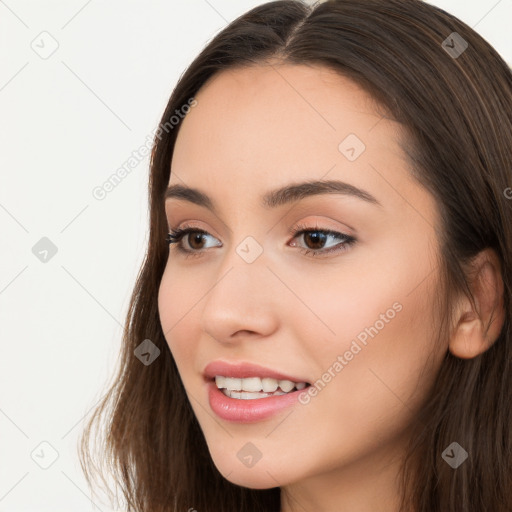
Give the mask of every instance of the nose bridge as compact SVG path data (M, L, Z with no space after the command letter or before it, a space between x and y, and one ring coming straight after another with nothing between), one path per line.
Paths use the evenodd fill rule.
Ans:
M233 245L225 255L217 270L216 277L205 298L202 314L203 329L219 340L226 340L236 332L240 330L256 332L260 334L267 333L273 328L275 309L273 305L271 281L274 277L267 267L267 263L262 243L258 242L254 236L248 235L239 242Z
M226 253L217 271L215 282L208 297L208 301L214 301L220 298L225 301L237 303L243 307L244 303L257 301L267 287L264 283L271 277L271 273L267 270L263 247L253 236L247 236L240 242L232 246Z
M251 275L256 267L259 272L269 272L265 267L264 261L268 258L266 258L264 246L269 246L265 242L268 232L268 228L265 223L250 214L254 209L254 205L246 205L238 208L231 214L235 221L230 231L230 240L229 251L226 251L221 270L218 275L223 275L229 268L234 267L239 271L243 277L245 268Z

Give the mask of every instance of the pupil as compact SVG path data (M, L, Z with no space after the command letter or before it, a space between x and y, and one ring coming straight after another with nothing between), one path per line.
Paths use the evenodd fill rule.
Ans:
M305 234L309 237L313 238L313 242L315 243L315 238L317 243L320 241L321 242L323 242L323 237L327 236L326 235L322 233L321 235L319 232L314 232L312 233ZM314 248L319 248L315 246ZM322 243L319 244L322 245Z
M200 233L196 233L193 237L194 241L196 241L200 243L203 237L204 236ZM194 245L192 242L192 247L194 247Z

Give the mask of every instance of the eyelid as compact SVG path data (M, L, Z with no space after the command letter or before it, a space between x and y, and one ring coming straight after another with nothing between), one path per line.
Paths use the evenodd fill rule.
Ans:
M201 225L191 224L200 221L184 221L180 223L179 222L176 228L173 228L170 222L168 224L168 231L179 231L187 229L193 229L199 231L203 231L209 235L213 236L218 239L218 237L212 232L213 230L209 228L203 227Z
M356 237L356 230L347 224L344 224L345 227L330 227L325 225L325 220L313 219L309 220L305 219L291 224L290 228L287 230L287 234L290 236L298 233L299 230L312 230L317 229L323 231L329 231L339 233L347 236ZM198 221L184 221L178 224L176 228L171 227L172 222L168 222L168 231L175 231L189 228L192 229L196 229L199 231L204 231L218 239L218 237L214 234L210 228L204 228L199 225L188 224L191 222L200 222ZM321 216L331 222L334 221L328 217Z
M324 217L320 218L310 219L303 220L293 223L287 231L288 235L298 235L302 231L311 231L316 230L344 235L350 237L356 238L355 230L346 224L342 227L329 226L328 220L332 222L332 220L327 217L328 221L327 222Z

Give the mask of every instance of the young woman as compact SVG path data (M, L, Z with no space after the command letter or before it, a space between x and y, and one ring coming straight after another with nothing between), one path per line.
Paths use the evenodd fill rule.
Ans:
M121 364L116 379L83 436L81 459L87 477L112 473L121 487L128 511L267 512L321 511L326 512L499 512L512 510L512 332L512 72L505 62L481 36L449 13L417 0L331 0L311 6L292 0L265 3L235 20L213 39L188 68L174 90L155 136L149 188L151 219L148 252L134 290L126 326ZM95 465L90 447L93 431L102 441Z

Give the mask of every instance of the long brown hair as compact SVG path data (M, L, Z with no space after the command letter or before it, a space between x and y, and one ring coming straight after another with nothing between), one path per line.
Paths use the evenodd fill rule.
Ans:
M148 248L133 292L126 321L119 370L83 434L78 454L89 485L109 474L122 491L128 512L189 511L208 512L277 512L280 508L280 488L254 490L234 485L221 476L210 457L204 436L188 401L177 368L161 329L156 297L168 257L167 232L163 196L169 180L171 159L179 127L175 112L191 101L208 79L222 70L277 60L284 63L325 65L352 79L376 99L389 116L402 124L408 140L403 148L411 163L411 173L436 199L443 222L440 240L439 339L446 339L454 297L460 290L472 299L465 265L484 248L492 248L500 259L504 289L505 322L498 338L486 352L466 361L447 353L418 420L416 430L403 466L403 511L430 512L512 511L512 419L511 414L512 366L511 299L512 275L512 71L496 51L470 27L444 10L418 0L330 0L310 6L297 0L268 2L239 17L214 37L183 74L172 93L156 135L152 153L149 185L150 227ZM470 454L470 461L454 470L440 455L455 440ZM160 356L146 367L133 352L147 338L159 348ZM97 455L92 452L91 440L99 441Z

